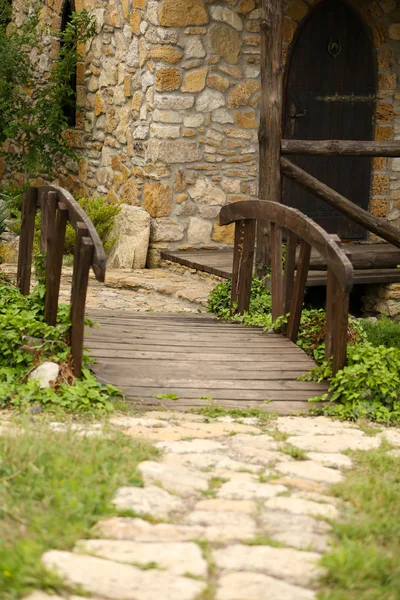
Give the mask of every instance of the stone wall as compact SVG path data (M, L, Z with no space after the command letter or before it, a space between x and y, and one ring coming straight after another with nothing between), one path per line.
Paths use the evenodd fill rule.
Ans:
M85 62L78 66L78 121L76 129L70 132L71 142L82 150L83 160L79 166L68 163L59 169L59 183L82 194L107 196L112 203L121 200L127 204L143 206L153 218L152 248L222 245L233 241L233 227L221 228L215 220L223 204L256 196L258 175L257 136L260 95L260 0L76 0L76 9L87 8L96 20L96 36L86 47ZM351 0L368 25L377 51L379 98L377 104L375 138L381 141L400 137L400 93L397 76L400 65L400 11L395 0L366 1ZM400 159L376 158L372 182L371 209L374 214L400 220ZM313 0L292 0L287 3L283 34L285 61L299 24L317 2ZM37 57L38 68L45 76L58 49L56 41L47 38L43 56ZM59 27L62 0L46 0L46 21L53 27ZM21 17L23 0L14 0L17 22Z

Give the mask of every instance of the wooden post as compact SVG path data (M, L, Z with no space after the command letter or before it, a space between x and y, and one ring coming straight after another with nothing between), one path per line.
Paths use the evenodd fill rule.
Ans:
M271 283L272 305L272 321L274 322L276 319L284 314L283 282L282 275L282 228L272 221L270 228L271 254Z
M254 255L255 238L256 220L236 220L235 227L235 241L232 280L231 307L232 313L235 309L239 314L249 309L251 289Z
M22 211L22 220L20 234L20 242L18 260L17 283L23 295L28 295L30 290L31 272L32 259L34 235L35 218L37 206L37 200L38 192L37 188L31 187L24 193Z
M338 284L336 288L335 309L335 334L333 344L333 356L332 373L334 375L346 365L348 330L349 308L349 293L341 289Z
M59 202L54 230L54 235L48 237L48 252L46 274L46 285L45 308L44 316L47 324L56 325L58 303L60 286L65 237L66 227L68 216L68 207L64 204Z
M261 35L261 93L259 143L259 199L281 202L281 183L280 166L282 127L283 93L282 36L284 12L284 0L262 0ZM265 222L259 221L257 227L256 273L260 277L265 276L267 269L270 264L269 237L269 227Z
M295 344L297 341L300 324L308 273L311 253L311 245L304 240L302 240L300 246L300 250L294 287L292 303L287 330L287 335Z
M76 377L80 377L82 372L82 363L84 335L85 306L89 276L89 272L93 255L94 245L90 237L79 237L80 246L73 274L73 291L71 301L71 349L73 370Z

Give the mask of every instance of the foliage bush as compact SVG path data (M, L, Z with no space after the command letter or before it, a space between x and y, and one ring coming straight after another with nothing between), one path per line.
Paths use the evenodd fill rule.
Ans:
M48 326L44 321L44 309L43 302L45 289L40 283L30 295L24 297L18 290L5 276L0 275L0 330L2 334L0 341L0 407L15 407L24 408L34 403L53 410L59 408L76 412L85 411L112 410L113 406L109 397L118 394L118 390L110 386L101 386L87 368L83 369L82 379L77 380L73 377L70 365L70 349L68 342L70 326L68 305L60 305L58 313L58 326ZM36 381L27 381L31 371L45 361L53 361L60 365L60 376L53 387L40 389ZM40 340L32 346L27 343L27 338L36 338ZM86 363L90 360L85 356Z
M43 27L41 15L43 3L37 0L30 4L29 15L18 29L9 25L9 0L0 0L0 157L4 157L15 172L23 173L25 180L44 173L51 174L55 156L59 153L77 159L76 152L71 147L65 134L68 127L68 120L65 114L65 106L75 106L75 92L70 84L78 62L81 58L77 49L94 35L94 19L85 11L73 14L64 31L51 32ZM59 54L47 78L37 76L35 64L36 56L40 54L44 35L50 34L59 38L60 44Z
M110 250L115 243L116 239L110 239L110 235L114 224L114 219L121 210L120 204L108 204L105 198L98 197L96 198L82 198L78 200L79 205L83 208L95 227L106 252ZM74 254L75 233L71 225L67 225L65 244L65 252L68 254Z
M323 309L303 309L298 344L304 351L316 361L318 366L301 378L305 380L329 380L329 404L314 410L314 412L351 420L363 418L382 423L392 424L400 422L400 324L394 323L387 318L374 323L369 320L358 321L350 316L348 334L348 354L347 365L333 377L332 372L331 361L325 361L325 340L326 314ZM266 290L262 281L253 278L249 313L242 315L230 315L231 280L225 281L217 285L210 294L208 309L219 317L248 325L262 326L266 329L272 328L279 330L286 319L282 318L272 324L271 309L271 293ZM312 399L316 402L327 400L328 395Z
M22 197L24 189L20 187L9 184L5 184L0 187L0 234L8 229L16 233L19 233L21 221L21 217Z

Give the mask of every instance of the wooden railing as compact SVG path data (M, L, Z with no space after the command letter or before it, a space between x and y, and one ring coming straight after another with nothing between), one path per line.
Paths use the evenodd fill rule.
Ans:
M353 285L353 266L339 245L340 241L337 236L329 234L313 221L299 211L275 202L259 200L233 203L222 208L219 217L221 226L235 222L235 230L231 306L241 313L249 309L255 246L255 238L257 223L263 222L270 225L272 315L273 321L281 316L290 313L285 333L293 342L297 342L312 247L315 248L327 263L326 329L325 346L326 358L333 358L333 372L335 373L345 365L346 355L349 303L349 294ZM283 272L282 261L282 228L287 229L285 267ZM297 241L300 237L299 257L296 262Z
M68 220L76 231L71 296L71 333L70 338L73 370L77 377L81 376L84 330L85 307L90 266L92 267L97 280L102 282L105 278L106 258L102 244L94 226L86 214L68 191L55 186L30 187L24 195L23 202L17 277L17 282L22 294L27 295L30 290L35 222L36 210L41 209L41 250L45 255L45 277L46 287L44 315L46 323L56 325L66 227Z

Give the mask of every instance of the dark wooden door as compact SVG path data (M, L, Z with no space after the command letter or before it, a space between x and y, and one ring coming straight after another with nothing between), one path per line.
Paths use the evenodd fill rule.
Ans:
M375 98L375 65L372 45L362 22L352 9L339 0L328 0L319 7L306 22L295 43L288 72L284 117L284 134L286 138L309 140L341 139L354 140L372 140ZM291 156L290 159L302 168L345 196L356 204L368 210L370 191L371 159L367 157L335 157ZM297 208L316 221L330 233L336 233L343 239L359 239L365 237L365 230L317 198L285 178L283 189L283 203Z

